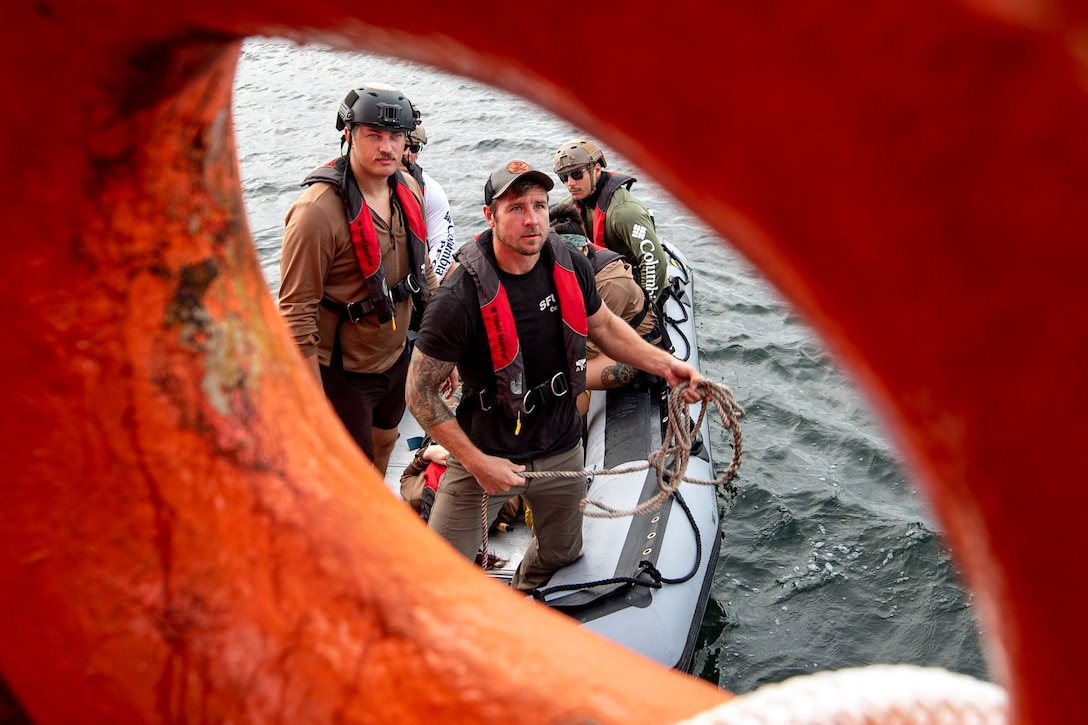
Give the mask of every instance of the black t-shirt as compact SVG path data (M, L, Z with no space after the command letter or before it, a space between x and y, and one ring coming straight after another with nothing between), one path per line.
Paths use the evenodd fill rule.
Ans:
M490 410L483 411L477 390L495 391L496 382L487 334L482 318L475 284L470 274L460 265L443 281L428 304L416 342L420 351L436 359L457 364L465 392L457 410L457 420L474 444L487 454L502 456L520 464L568 450L576 444L580 434L580 419L573 396L550 397L546 405L521 416L520 433L515 434L517 421L506 414L502 407L489 398ZM562 319L552 275L550 254L542 254L532 271L521 276L497 271L509 299L518 334L524 364L527 389L549 380L559 371L569 372L563 340ZM583 294L587 315L596 314L601 304L589 261L580 254L570 254L575 273ZM481 236L488 258L494 264L490 231Z

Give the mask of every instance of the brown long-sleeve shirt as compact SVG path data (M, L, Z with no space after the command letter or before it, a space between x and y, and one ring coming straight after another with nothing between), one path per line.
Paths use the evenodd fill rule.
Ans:
M319 305L324 295L342 304L368 298L363 274L354 252L344 205L334 186L319 182L311 185L287 213L280 268L279 309L305 358L318 354L321 365L329 365L338 319L337 313ZM384 372L395 363L405 347L411 312L411 299L397 303L395 321L379 325L375 314L366 315L359 323L345 322L339 332L345 370L366 373ZM394 212L391 226L371 210L371 216L379 237L383 264L390 288L405 278L410 269L408 236L401 215ZM426 265L427 286L433 291L438 284L428 259Z

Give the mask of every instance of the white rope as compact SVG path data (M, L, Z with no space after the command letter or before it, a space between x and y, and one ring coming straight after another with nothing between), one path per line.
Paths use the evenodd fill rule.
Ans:
M1006 725L1008 721L1008 700L1005 691L997 685L938 668L927 668L905 665L878 665L796 677L765 686L675 725L952 725L960 723L974 725Z

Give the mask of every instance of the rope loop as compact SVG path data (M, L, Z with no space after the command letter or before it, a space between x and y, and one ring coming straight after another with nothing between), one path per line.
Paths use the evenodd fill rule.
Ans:
M731 497L737 492L732 482L739 468L743 451L742 440L738 419L744 416L744 410L736 401L732 391L725 385L704 379L697 387L703 396L697 420L692 420L690 405L682 398L689 385L686 381L671 389L667 402L668 416L661 446L648 454L647 463L602 470L559 472L525 472L518 474L525 478L561 477L577 477L625 474L653 468L656 472L657 494L630 510L615 509L599 501L584 498L579 506L585 516L596 518L614 518L643 515L657 511L684 481L701 485L724 486ZM708 408L707 401L712 402L724 427L732 431L733 441L733 457L729 466L717 478L710 480L685 477L695 432L701 429Z
M580 509L585 516L593 518L615 518L644 515L658 510L679 487L685 481L693 484L723 486L731 497L736 494L736 489L732 482L739 468L743 451L741 434L738 421L745 413L728 386L704 379L697 385L702 397L698 418L692 422L690 407L682 397L689 386L686 381L671 389L667 403L668 417L661 447L648 454L646 463L593 471L527 471L517 474L523 478L582 478L605 475L621 475L653 468L656 472L657 494L630 510L615 509L599 501L584 498L580 503ZM706 413L708 400L713 404L724 427L732 431L733 441L733 457L729 466L716 478L711 480L690 478L685 475L695 432L701 429ZM489 497L485 491L481 503L482 555L481 567L489 569L488 518L487 514Z
M738 419L744 416L744 410L736 401L731 390L727 386L704 379L697 388L704 395L697 419L692 420L690 405L682 398L689 385L686 381L671 389L667 403L669 413L661 447L649 454L646 465L632 468L595 471L592 475L613 475L652 468L656 471L657 494L630 510L621 510L610 507L599 501L584 499L580 505L585 516L597 518L613 518L644 515L659 510L684 481L701 485L724 486L731 497L737 490L732 483L739 468L743 450ZM692 478L685 476L695 433L702 428L707 409L707 401L712 402L724 427L733 432L733 457L729 466L716 478L711 480Z

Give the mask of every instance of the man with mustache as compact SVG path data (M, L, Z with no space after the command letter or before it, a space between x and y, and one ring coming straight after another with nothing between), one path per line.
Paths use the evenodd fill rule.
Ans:
M339 107L335 126L341 133L341 155L308 175L302 183L308 188L287 213L282 250L279 308L306 361L351 436L384 475L405 408L404 388L409 358L407 335L413 306L423 307L437 284L428 256L420 189L413 178L400 170L407 134L416 128L410 100L394 88L368 83L350 91Z

